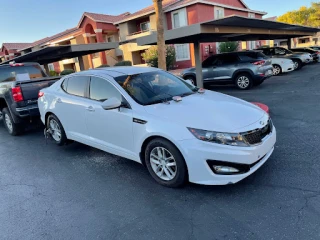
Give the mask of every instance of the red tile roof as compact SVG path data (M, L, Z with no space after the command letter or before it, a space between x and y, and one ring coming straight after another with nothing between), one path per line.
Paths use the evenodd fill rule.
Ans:
M2 46L6 48L8 50L17 50L25 48L31 45L31 43L3 43Z
M94 13L85 12L83 15L84 16L86 16L97 22L112 23L119 21L126 17L126 16L131 14L128 11L122 14L114 16L115 15L110 15Z
M56 34L52 36L41 39L36 41L32 43L28 46L22 49L19 50L22 50L33 47L44 44L51 41L55 39L57 39L66 35L68 35L80 29L77 28L70 28L72 29L68 29L62 32Z

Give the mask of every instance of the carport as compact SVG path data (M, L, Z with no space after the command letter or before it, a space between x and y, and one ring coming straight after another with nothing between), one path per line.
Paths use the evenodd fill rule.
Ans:
M196 70L196 74L197 80L201 79L201 81L197 81L198 87L203 87L202 68L200 46L201 43L212 42L243 41L265 40L286 39L290 39L296 37L308 36L313 35L319 31L320 29L271 21L267 20L249 18L237 16L231 16L220 19L187 26L175 29L165 31L165 38L166 44L179 44L194 43L194 51ZM139 46L148 45L157 45L157 33L153 33L153 34L136 39Z
M104 51L117 48L120 44L117 42L110 42L106 43L81 44L73 45L49 46L33 52L28 53L24 55L14 58L0 64L5 64L15 60L16 63L29 62L36 62L42 65L44 65L46 70L48 71L48 66L47 64L67 59L74 58L78 57L79 62L80 70L85 70L84 66L84 62L82 57L86 55Z

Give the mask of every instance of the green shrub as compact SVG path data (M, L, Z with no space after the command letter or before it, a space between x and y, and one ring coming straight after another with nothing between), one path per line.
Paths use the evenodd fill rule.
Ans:
M117 63L113 66L132 66L132 62L130 61L121 61Z
M96 68L100 68L111 67L107 64L103 64L98 67Z
M63 75L67 75L71 74L75 72L73 69L65 69L60 73L61 77Z
M152 46L143 53L142 56L144 60L149 66L154 67L158 67L158 50L157 46ZM168 45L166 47L166 66L167 70L171 70L173 67L175 62L176 56L175 50L174 46Z
M52 70L50 71L49 72L49 76L59 76L59 75L56 71Z
M237 51L239 47L239 42L223 42L219 44L219 53L225 53Z

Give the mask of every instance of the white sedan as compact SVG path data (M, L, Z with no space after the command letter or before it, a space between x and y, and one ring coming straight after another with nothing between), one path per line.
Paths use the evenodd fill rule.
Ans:
M278 75L282 73L287 73L295 70L295 66L293 61L291 59L283 58L273 57L275 58L270 58L271 62L272 62L273 70L273 75Z
M59 146L63 145L70 139L140 163L146 166L150 174L158 183L170 187L179 187L189 181L194 183L212 185L222 185L235 183L250 175L263 165L272 154L276 140L276 130L268 114L256 106L242 100L216 92L199 89L169 73L155 68L139 67L118 67L96 69L77 73L66 76L48 88L40 90L38 103L42 120L46 127L46 131Z

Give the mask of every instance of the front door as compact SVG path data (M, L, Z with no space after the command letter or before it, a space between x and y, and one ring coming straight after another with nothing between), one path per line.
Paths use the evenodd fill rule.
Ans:
M96 147L105 150L114 154L130 158L130 155L133 155L133 133L132 126L133 122L132 113L132 109L123 107L119 109L105 110L101 107L104 101L113 97L117 98L123 102L123 97L117 88L106 79L98 77L92 76L90 81L89 96L90 102L87 107L86 120L87 127L90 140Z

